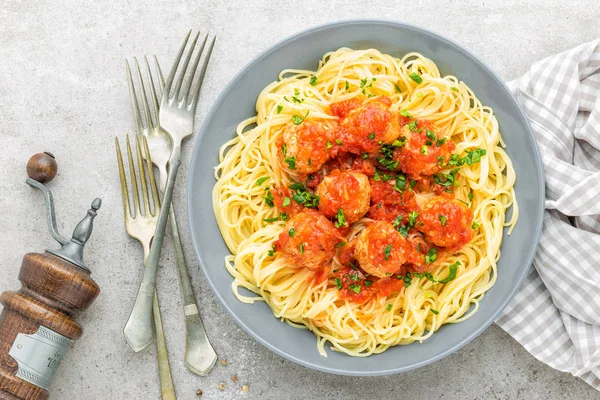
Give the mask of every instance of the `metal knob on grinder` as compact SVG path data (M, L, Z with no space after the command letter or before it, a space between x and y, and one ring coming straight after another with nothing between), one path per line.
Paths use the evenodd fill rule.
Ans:
M38 153L31 157L27 165L27 184L44 192L48 227L51 234L61 247L55 250L48 250L43 253L26 253L23 259L18 279L23 283L18 291L6 291L0 295L0 302L4 307L0 317L0 400L26 399L30 400L47 399L49 386L62 358L72 342L81 336L82 328L73 318L76 312L86 310L100 293L100 289L90 276L90 272L83 260L83 248L91 235L94 219L101 204L100 198L94 199L86 216L76 225L71 239L67 239L58 232L52 194L45 184L51 181L57 173L56 161L52 153Z

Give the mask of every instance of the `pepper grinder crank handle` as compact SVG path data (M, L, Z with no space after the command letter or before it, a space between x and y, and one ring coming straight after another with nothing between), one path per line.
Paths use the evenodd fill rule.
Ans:
M62 247L55 250L47 250L43 253L28 253L24 256L19 276L22 286L18 291L6 291L0 295L0 302L4 307L0 317L0 400L46 400L49 396L48 389L61 360L72 342L82 336L82 328L73 318L76 313L87 309L100 293L100 288L90 276L90 272L83 260L83 249L91 234L94 220L101 205L101 199L95 198L85 217L77 224L71 239L67 239L58 232L52 194L45 184L53 179L57 171L57 165L53 155L49 153L38 153L31 157L27 165L27 184L44 192L49 232Z

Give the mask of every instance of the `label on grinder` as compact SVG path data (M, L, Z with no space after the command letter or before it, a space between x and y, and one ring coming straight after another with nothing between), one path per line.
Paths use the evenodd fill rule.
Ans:
M30 334L26 334L18 333L8 354L16 360L18 365L18 369L16 376L34 385L43 389L48 390L57 369L72 340L69 339L41 325L36 333Z

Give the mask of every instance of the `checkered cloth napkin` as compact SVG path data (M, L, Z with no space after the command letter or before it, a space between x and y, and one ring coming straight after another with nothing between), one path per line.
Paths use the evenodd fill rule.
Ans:
M545 212L540 244L532 268L515 297L496 322L526 348L535 357L554 368L576 375L600 391L600 39L535 63L525 75L508 85L526 112L539 147L544 165L546 185Z

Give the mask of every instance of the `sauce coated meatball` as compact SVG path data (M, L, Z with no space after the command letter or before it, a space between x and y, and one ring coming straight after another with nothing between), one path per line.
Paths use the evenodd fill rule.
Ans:
M427 240L437 246L454 249L458 249L470 241L473 235L472 223L473 215L472 211L465 205L457 200L448 200L440 197L436 197L426 204L423 208L418 218L417 228L424 233Z
M444 169L448 168L447 164L455 147L454 143L450 140L437 136L428 122L414 120L407 123L402 129L402 136L405 138L403 147L394 150L394 160L399 161L399 167L406 173L413 176L424 175L432 175L439 172Z
M341 150L356 154L371 153L376 153L382 144L392 144L400 135L400 122L397 114L390 111L391 102L390 98L382 97L351 110L341 122L340 127L337 133L338 139L341 143Z
M411 245L394 228L390 223L383 221L376 221L370 225L359 234L356 241L355 256L361 268L366 272L370 274L381 278L398 273L403 274L405 264L413 251Z
M316 192L320 199L319 204L319 211L329 218L334 218L341 209L348 224L355 222L365 215L369 209L371 190L367 176L359 172L350 170L344 171L334 170L328 176L324 177L322 181L317 187Z
M330 135L325 126L319 123L306 121L296 125L291 123L287 125L278 143L281 165L287 170L301 174L309 174L318 171L329 158L330 154L327 147L328 139Z
M326 218L318 213L309 211L300 213L289 220L279 238L276 245L282 252L285 258L295 266L300 268L305 267L309 269L314 270L325 266L331 262L336 252L335 245L343 241L333 224Z

